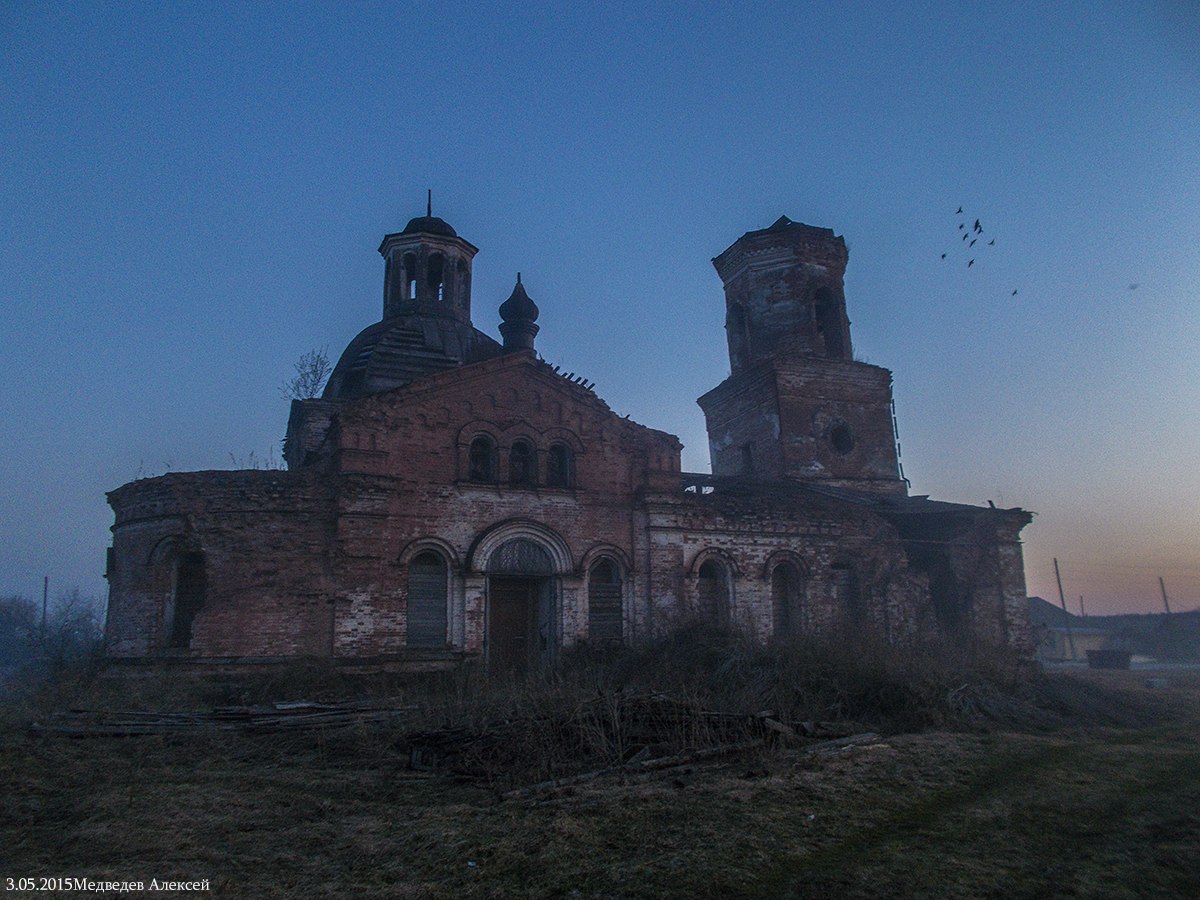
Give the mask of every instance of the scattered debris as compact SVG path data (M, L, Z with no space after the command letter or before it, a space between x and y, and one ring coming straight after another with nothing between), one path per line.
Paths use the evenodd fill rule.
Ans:
M255 732L347 727L352 725L390 721L399 716L410 714L416 706L394 707L368 703L324 704L305 701L287 701L264 706L221 706L207 712L145 712L127 711L107 713L78 709L55 713L47 723L34 722L29 726L32 732L87 737L226 731Z

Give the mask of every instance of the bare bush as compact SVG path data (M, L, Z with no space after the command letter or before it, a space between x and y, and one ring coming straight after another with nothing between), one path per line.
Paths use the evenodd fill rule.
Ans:
M281 385L281 393L285 399L305 400L319 396L329 376L333 372L326 348L309 350L300 357L294 365L294 375Z
M38 603L23 597L13 596L0 599L0 670L11 675L15 673L57 674L74 665L91 661L97 656L101 645L103 605L100 598L85 596L77 587L58 595L48 606L44 620Z

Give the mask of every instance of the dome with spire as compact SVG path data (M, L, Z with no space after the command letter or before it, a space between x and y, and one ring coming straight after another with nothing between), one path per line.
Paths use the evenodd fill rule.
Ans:
M452 237L457 237L457 233L452 226L439 217L430 215L416 217L410 220L400 234L428 234Z
M516 284L510 296L498 309L502 319L499 329L503 337L503 349L505 353L523 350L533 350L535 338L539 330L539 326L535 324L539 311L537 306L527 294L518 272Z
M449 237L457 237L456 231L446 222L442 218L432 216L432 192L430 188L427 192L427 210L425 216L412 218L400 234L425 234Z
M520 273L518 273L516 284L509 298L500 305L499 314L504 322L515 322L520 321L533 322L537 320L540 311L537 306L528 295L522 283Z

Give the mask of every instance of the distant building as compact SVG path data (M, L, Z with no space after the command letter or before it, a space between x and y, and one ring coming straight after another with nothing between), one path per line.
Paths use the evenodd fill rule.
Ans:
M848 252L841 236L782 217L768 228L746 233L713 261L724 286L730 376L698 400L707 420L713 474L681 473L679 439L616 415L585 381L543 361L535 351L538 311L520 278L501 308L500 343L471 324L471 270L477 249L429 213L384 238L383 316L349 342L321 398L293 402L284 446L288 470L177 473L130 482L107 495L115 513L106 644L109 658L263 661L305 657L416 667L482 657L489 665L526 670L551 663L564 646L641 641L695 619L741 629L763 640L812 630L873 629L898 642L942 632L965 635L1024 654L1032 652L1019 534L1032 517L1025 510L976 507L909 496L899 468L888 370L854 360L843 285Z
M1039 597L1029 597L1029 617L1033 629L1036 658L1042 662L1087 661L1087 650L1119 650L1160 661L1193 663L1200 661L1200 610L1161 614L1129 614L1098 616L1077 616Z

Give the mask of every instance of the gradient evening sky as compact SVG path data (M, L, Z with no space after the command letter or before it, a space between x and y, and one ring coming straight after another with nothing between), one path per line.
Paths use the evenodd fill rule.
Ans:
M0 418L5 459L0 484L0 595L77 587L99 595L111 516L103 493L141 474L214 468L277 454L289 409L278 388L302 352L326 346L333 357L382 311L381 237L423 212L427 187L439 214L475 245L474 324L493 335L517 270L542 310L538 348L549 361L588 377L616 412L681 436L686 470L709 470L703 418L693 400L728 375L721 285L709 261L745 231L767 226L781 214L844 234L851 250L846 289L857 356L893 370L905 472L914 492L954 501L1026 507L1038 515L1024 533L1029 593L1056 599L1052 558L1058 556L1072 609L1084 594L1089 612L1160 610L1160 573L1176 609L1200 608L1200 13L1191 2L603 4L264 3L7 3L0 4ZM968 270L954 212L959 205L986 229Z

